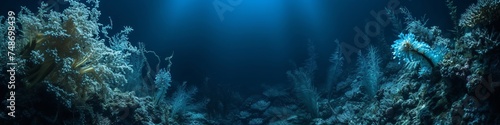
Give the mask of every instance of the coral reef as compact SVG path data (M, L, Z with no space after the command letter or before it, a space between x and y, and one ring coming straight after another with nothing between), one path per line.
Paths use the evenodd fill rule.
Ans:
M163 59L154 52L146 49L145 45L140 42L137 48L127 39L134 29L125 25L123 30L110 36L111 25L100 24L99 0L88 0L84 2L73 0L64 0L70 5L61 12L53 10L43 2L36 13L25 7L16 15L18 20L14 27L19 30L15 53L19 53L17 74L20 78L16 92L25 94L17 97L16 106L24 111L19 111L15 118L7 117L3 111L0 115L0 124L160 124L164 125L233 124L266 124L277 125L300 124L474 124L500 124L499 98L500 78L500 35L496 29L500 28L500 0L479 0L467 8L459 19L457 15L458 9L451 0L445 1L454 25L452 31L442 30L437 26L427 26L427 19L415 19L408 9L386 10L395 32L400 33L392 45L376 45L365 50L359 50L356 64L343 63L341 43L336 39L337 47L324 63L320 62L321 54L316 55L312 40L309 40L308 57L303 66L286 71L289 82L283 85L264 85L261 94L243 96L225 86L208 83L209 77L204 78L203 86L199 89L186 82L175 81L171 72L173 55ZM7 41L6 35L9 24L0 16L0 41ZM0 52L7 53L8 44L0 44ZM326 76L322 77L315 76L316 71L326 71ZM156 65L151 64L147 57L154 57L158 60ZM0 62L9 58L4 54L0 54ZM318 86L327 86L321 91L317 91ZM166 67L160 68L162 61L166 61ZM390 39L380 37L381 42ZM323 69L320 64L330 65ZM0 64L4 71L6 63ZM398 18L404 19L404 25Z
M274 99L268 94L278 88L269 88L264 92L267 96L248 97L249 103L234 111L239 117L234 118L231 123L251 124L256 123L283 124L499 124L500 114L494 105L498 105L498 88L500 84L497 77L500 73L498 69L499 62L498 32L489 28L494 27L498 24L497 15L485 14L481 21L473 21L471 17L462 15L461 21L456 20L455 30L449 32L456 34L452 37L443 35L445 31L436 26L426 26L427 20L416 20L405 7L401 11L405 19L405 28L391 47L393 52L393 60L384 61L384 56L377 57L373 49L369 49L367 55L359 54L357 69L350 71L348 77L339 79L334 92L329 92L327 97L312 98L304 96L294 96L287 98ZM296 93L296 85L301 85L309 87L298 87L310 92L315 89L303 89L304 88L314 88L314 78L309 67L317 67L314 63L314 54L310 54L305 66L288 72L287 73L294 86L289 93L298 95L302 93ZM487 10L491 13L499 12L498 8L492 7L495 2L491 1L487 2L479 0L479 2L468 9L466 13L479 10ZM309 116L311 103L306 103L305 99L314 99L318 110L317 115ZM249 110L253 106L263 102L261 100L270 100L270 105L262 110ZM447 5L450 9L450 15L454 15L458 9L448 0ZM383 71L376 73L377 63L385 67ZM391 12L392 20L397 20L396 12ZM468 22L473 25L463 25L462 22ZM267 116L271 113L280 118ZM398 21L393 25L399 27ZM398 65L402 61L404 65Z
M53 11L49 12L45 11L46 4L42 4L39 11L36 15L24 7L20 13L18 19L22 27L20 31L22 34L19 42L20 48L24 48L20 52L27 74L25 81L27 88L37 88L42 82L55 85L68 92L77 94L73 104L83 103L91 98L91 96L99 96L103 98L109 94L108 85L123 83L128 83L124 74L126 70L132 70L127 61L123 60L128 57L129 53L113 50L105 46L104 41L99 38L99 23L97 22L99 14L96 10L97 6L92 10L86 9L86 4L70 1L71 5L61 13ZM63 73L68 77L59 77ZM94 4L98 4L97 0Z
M112 36L108 36L108 30L113 27L109 25L104 25L98 22L100 14L98 0L90 0L84 3L73 0L66 0L70 5L61 12L53 11L43 1L36 14L24 7L17 15L18 22L16 26L19 31L15 53L19 53L18 63L20 82L17 91L23 94L17 104L18 108L29 109L13 118L2 117L3 124L164 124L204 122L205 117L192 108L202 109L204 102L193 107L185 104L193 102L185 100L189 98L174 98L168 101L177 102L185 102L180 104L167 103L166 93L171 81L170 69L172 56L165 58L169 62L168 67L157 72L156 81L132 80L127 77L140 77L149 78L156 73L150 67L144 54L152 52L146 50L143 45L138 48L132 45L128 40L128 35L133 29L127 26L120 32ZM132 87L122 87L126 86L140 86L144 88L155 88L148 92L136 91L143 96L138 96ZM170 118L182 111L182 117L188 119L182 122ZM7 23L2 20L0 27L3 33ZM187 94L183 89L179 89L177 95ZM5 52L7 47L2 47L0 51ZM189 91L188 97L196 94ZM147 75L143 75L143 69L147 70ZM2 59L7 59L6 55L2 54ZM18 122L14 119L26 119ZM146 62L147 68L142 68ZM2 62L2 68L6 67ZM106 39L101 39L103 35Z
M459 26L463 27L472 28L476 27L477 26L481 26L481 27L489 25L495 25L495 22L497 22L499 18L500 12L498 11L500 8L500 1L498 0L478 0L477 3L471 5L462 15L460 20L459 21Z

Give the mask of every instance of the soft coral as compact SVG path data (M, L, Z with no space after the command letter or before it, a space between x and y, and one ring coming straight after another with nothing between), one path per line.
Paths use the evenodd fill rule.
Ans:
M398 36L401 38L395 41L395 42L392 46L394 58L399 58L407 63L415 61L419 61L421 60L426 62L433 67L439 64L440 62L443 58L446 52L440 47L431 48L429 45L423 42L417 41L414 34L410 33L408 34L404 34L402 33Z

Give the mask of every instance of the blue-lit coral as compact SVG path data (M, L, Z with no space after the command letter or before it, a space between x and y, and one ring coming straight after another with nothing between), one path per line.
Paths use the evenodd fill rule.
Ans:
M339 77L341 76L343 72L342 70L344 58L341 54L342 54L341 49L340 41L339 40L335 40L336 46L333 52L330 56L329 60L331 64L330 65L328 68L327 76L326 81L326 86L329 90L333 89L336 82L338 82Z
M308 51L309 57L306 61L306 62L305 66L301 67L298 68L294 70L288 71L286 73L291 82L292 82L294 94L295 95L297 99L299 99L301 103L305 105L305 107L309 112L311 115L315 117L319 115L319 106L317 102L320 98L320 96L317 91L315 86L314 85L314 73L317 69L315 49L310 40L308 44L309 44Z
M399 35L400 39L396 40L392 46L391 44L391 46L393 50L394 59L398 58L406 63L414 62L415 61L424 63L428 63L433 67L439 64L443 58L446 53L446 49L442 47L436 47L432 48L426 43L416 40L415 35L411 33L407 34L400 33L402 34Z
M381 61L382 61L378 54L378 50L374 47L373 46L368 48L368 52L365 56L361 53L362 52L358 53L358 65L357 63L359 75L361 78L361 82L362 82L367 94L371 97L370 98L374 97L378 90L379 86L380 85L378 85L383 74L381 69L379 65L380 65Z
M167 92L168 88L172 85L170 85L171 81L171 76L170 71L166 71L165 69L160 69L160 70L157 74L154 81L155 85L159 88L159 90L156 94L155 99L155 104L156 104L161 100L162 100Z

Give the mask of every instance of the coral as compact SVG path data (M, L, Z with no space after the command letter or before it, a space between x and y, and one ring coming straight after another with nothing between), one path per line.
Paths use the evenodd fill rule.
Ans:
M158 120L164 115L168 115L168 113L162 112L164 108L155 105L152 98L148 96L146 97L137 97L134 91L123 92L116 88L111 91L109 97L104 102L100 102L93 105L99 105L93 108L97 110L102 113L106 114L107 117L111 119L113 123L118 124L127 124L131 123L135 124L139 123L146 124L158 124L165 121ZM99 119L99 117L96 118Z
M469 93L475 93L484 86L489 83L484 80L488 76L495 75L495 72L499 70L496 66L498 61L498 51L500 46L498 29L499 27L500 1L496 0L478 0L477 3L471 5L462 15L459 21L459 25L463 30L460 35L455 38L455 42L453 48L443 61L443 66L440 70L442 75L449 78L454 78L460 84L464 92L469 94L467 95L475 95ZM469 119L476 119L484 122L489 121L484 118L466 116L466 115L460 113L459 118L464 120L459 122L472 123ZM495 113L479 113L475 112L474 115L491 115ZM470 110L467 108L461 107L457 110ZM456 103L464 100L459 100L454 102ZM473 98L482 98L481 96ZM472 107L473 109L477 107Z
M72 104L80 105L90 98L94 94L102 98L108 95L108 86L112 86L120 83L128 83L124 72L132 70L126 59L131 53L118 50L114 50L108 47L104 44L104 40L99 38L99 27L103 24L97 23L100 12L97 10L99 1L91 1L97 6L88 7L84 4L72 0L68 0L70 6L62 12L51 11L47 11L47 4L42 4L36 15L26 8L22 8L18 15L18 18L21 35L19 41L21 58L25 60L25 64L28 74L25 79L26 87L36 89L40 85L42 81L58 86L65 91L77 94L74 101L79 102ZM67 77L59 77L64 73ZM129 51L135 50L129 46ZM130 31L126 28L124 32Z
M396 40L394 44L391 46L393 50L394 59L397 58L407 63L407 64L411 62L416 61L430 64L432 68L433 67L439 64L443 58L447 51L444 47L441 47L437 46L433 48L427 44L423 42L417 41L414 34L410 33L411 34L404 34L402 33L399 35L400 39Z
M186 85L184 82L177 90L174 94L173 93L172 99L170 104L172 105L171 113L172 115L176 115L181 114L189 110L188 105L188 104L192 103L193 99L192 96L197 92L197 88L193 88L189 90L186 90Z
M489 31L485 29L477 28L476 28L464 34L461 38L459 42L463 42L464 43L460 43L466 48L470 50L475 50L478 54L482 55L492 50L500 45L499 38L500 35L494 31Z
M205 106L208 102L209 101L194 102L195 101L193 97L197 92L199 90L195 87L188 89L186 89L186 82L183 83L178 87L176 92L173 93L171 100L169 100L169 104L171 105L170 116L168 117L173 118L182 118L182 116L189 112L193 112L205 107ZM177 120L180 121L182 120Z
M309 71L311 71L312 70L308 70L303 67L300 68L293 71L289 71L288 70L287 75L291 80L293 84L293 91L295 92L295 96L303 103L313 116L318 116L318 107L319 109L317 102L319 99L319 95L317 92L316 88L312 85L312 81L313 77Z
M155 97L155 104L158 104L159 101L164 98L164 97L167 92L167 90L170 86L171 78L170 71L166 71L165 69L161 69L158 73L155 78L155 84L159 89L156 96Z
M90 123L97 124L168 124L176 121L164 120L175 115L179 119L187 119L191 123L199 123L205 119L205 114L192 112L202 108L208 101L193 103L193 96L197 89L186 90L182 87L175 93L172 102L167 102L164 97L171 82L170 65L172 56L166 58L169 66L157 74L156 81L151 80L151 74L156 73L150 69L145 53L153 53L159 58L154 52L145 50L143 43L137 48L128 41L128 34L134 29L125 26L122 31L110 37L108 31L113 26L109 25L104 26L98 22L100 14L98 0L89 0L85 3L73 0L64 0L70 5L61 12L56 11L43 2L35 14L23 6L17 16L16 31L18 31L14 53L18 54L16 60L18 64L18 71L21 87L16 88L16 92L23 93L16 105L20 108L30 109L20 113L19 117L23 119L36 119L32 121L11 121L11 123L32 124L86 124ZM0 32L6 32L6 23L1 16ZM151 92L136 91L138 87L153 88ZM142 71L144 64L148 66L148 75L143 77ZM1 44L0 52L7 52L6 44ZM0 40L5 40L5 33L0 34ZM134 92L141 92L141 97L136 96ZM1 60L6 59L3 53ZM0 116L2 120L7 118ZM160 69L158 64L156 69ZM123 87L129 85L133 87ZM127 91L119 90L123 88Z
M500 0L478 0L478 2L469 6L469 8L462 14L460 19L459 22L459 26L469 28L473 28L479 25L480 26L484 26L493 25L491 24L499 20L500 18L500 7Z
M135 96L134 97L135 93L133 92L121 92L120 90L116 89L112 91L114 92L113 96L110 96L108 100L101 105L105 108L103 109L110 109L112 115L116 115L121 111L125 109L138 107L139 103Z
M69 93L60 88L56 86L50 85L52 84L47 84L47 90L45 91L49 92L54 93L56 97L56 101L57 100L62 103L62 104L68 108L71 108L72 104L72 99L74 98L75 94L73 93Z
M318 112L319 108L317 102L319 99L319 94L318 94L316 89L312 84L310 80L311 78L307 76L305 72L303 71L297 71L297 70L292 73L293 72L287 72L287 74L294 82L294 88L295 96L305 105L307 109L313 116L314 117L318 116Z
M334 87L334 83L337 82L338 78L342 73L342 69L344 58L343 60L343 56L341 56L341 54L340 50L341 50L340 46L340 42L337 40L335 40L336 45L337 43L337 47L335 50L331 55L329 60L331 63L330 67L328 69L327 73L326 86L328 91L334 90L333 87Z
M446 3L448 10L449 8L450 13L449 11L449 14L450 15L452 22L453 20L454 28L452 32L458 33L459 30L459 28L457 24L458 23L457 6L455 5L453 0L446 0L447 5ZM458 35L460 34L456 34Z
M427 21L416 20L406 8L400 8L401 12L405 15L406 29L409 33L407 34L400 33L398 40L394 41L395 43L391 46L393 50L394 59L398 58L406 63L406 67L411 69L415 69L420 66L419 72L420 76L427 74L432 67L437 66L441 62L445 55L448 51L446 46L450 40L445 38L441 37L441 30L437 26L433 26L429 28L424 26Z
M499 2L498 0L479 0L478 2L470 6L462 16L460 20L460 25L464 31L457 37L453 48L443 62L443 67L440 69L442 76L449 77L454 77L461 78L465 85L468 92L473 92L477 86L480 86L481 80L486 75L490 73L486 70L497 64L492 64L493 60L496 60L497 52L500 46L499 37L499 33L494 29L498 28L498 22L500 21L498 17L500 11Z
M108 35L107 29L111 29L111 26L107 26L102 28L103 30L102 29L103 34L107 37L110 45L110 48L117 51L123 51L125 50L134 51L132 52L137 51L137 50L138 49L131 45L131 44L128 40L128 34L130 34L133 30L131 27L127 26L125 26L123 30L120 32L110 37Z
M170 68L172 65L172 60L171 60L174 55L173 54L168 57L164 59L167 61L168 61L167 69L160 69L160 71L156 75L154 83L158 89L158 90L156 93L155 99L153 103L158 104L160 100L164 99L165 94L166 94L168 89L170 86L170 82L172 82L172 77L170 74Z
M438 26L434 26L428 27L424 26L426 25L428 20L424 18L423 16L421 20L417 20L417 19L413 17L407 8L401 8L400 10L405 16L406 29L405 29L410 35L410 33L415 35L415 39L422 41L428 44L430 44L439 43L438 39L440 39L441 31Z
M317 103L320 97L316 89L313 85L314 71L316 70L317 66L316 62L315 60L316 56L314 52L314 45L313 47L310 41L309 42L309 48L308 50L310 59L309 57L306 61L306 62L305 66L292 71L287 71L287 75L293 84L293 90L295 93L296 98L300 100L306 107L313 117L317 117L319 114L319 106Z
M110 19L111 25L107 25L101 28L101 32L106 39L107 37L107 41L109 44L109 48L114 51L124 53L126 56L123 57L120 62L126 62L127 68L128 70L123 71L122 73L128 75L126 76L131 76L125 79L127 82L121 82L115 83L113 87L117 87L116 86L120 87L120 89L125 90L132 90L133 85L140 85L138 84L126 84L128 81L128 83L138 83L143 82L136 78L141 77L142 69L144 61L145 59L140 55L142 54L144 49L142 48L138 48L130 44L132 43L128 41L128 36L133 30L133 28L128 26L124 26L124 29L110 37L108 31L108 30L112 29L112 21L110 17Z
M170 125L189 124L372 124L494 124L500 120L497 109L498 101L498 77L500 62L499 34L495 31L498 20L498 0L482 0L470 7L462 17L461 27L456 24L453 41L443 36L449 32L436 26L426 27L427 21L414 19L406 8L400 11L406 15L404 29L396 15L397 11L390 11L387 19L394 22L393 27L400 35L392 46L393 56L399 60L380 61L388 54L382 50L378 51L374 46L359 52L357 70L342 71L344 58L340 56L340 49L336 48L331 55L329 64L316 63L315 47L309 42L309 57L303 66L287 71L286 74L290 81L289 88L269 87L260 95L250 96L244 101L238 93L227 92L231 97L219 91L221 86L207 84L207 77L204 85L216 88L201 89L201 93L214 97L210 103L210 114L206 114L201 111L210 100L196 101L197 87L189 88L186 82L182 83L171 93L171 85L177 84L170 69L172 56L166 58L167 67L160 68L161 59L155 52L146 50L144 44L135 47L129 42L128 35L134 30L128 26L113 36L107 32L112 26L98 23L99 15L97 0L87 0L87 4L72 0L66 0L71 4L62 12L53 11L47 4L43 4L35 14L24 7L17 15L19 23L15 26L19 30L17 48L19 68L20 86L16 88L16 93L28 93L16 97L18 109L22 109L15 119L34 119L11 123L16 124L166 124ZM320 68L326 68L325 84L328 95L321 98L315 86L315 71ZM159 60L153 69L145 56L152 53ZM6 23L0 23L0 41L5 41ZM451 0L447 0L452 18L457 9ZM10 124L3 119L9 119L6 113L1 113L0 118L4 124ZM6 52L6 44L0 44L0 52ZM386 70L379 68L387 61ZM404 62L406 67L396 64L398 62ZM8 59L2 54L0 61ZM442 75L435 74L439 69ZM331 67L320 67L328 64ZM387 48L382 45L377 48Z
M358 63L358 72L361 76L362 81L364 86L367 91L368 95L374 97L378 89L378 83L380 78L383 74L380 68L381 59L380 58L378 54L378 50L374 47L373 46L368 49L368 54L364 56L360 53L359 52Z
M392 27L393 28L392 31L397 34L398 33L399 33L403 30L402 26L403 27L400 20L396 15L396 13L399 13L399 11L397 11L387 8L385 8L385 10L389 20L390 20Z

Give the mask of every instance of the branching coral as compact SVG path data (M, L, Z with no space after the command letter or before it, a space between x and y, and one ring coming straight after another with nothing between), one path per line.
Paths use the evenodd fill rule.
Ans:
M419 20L413 17L410 12L407 8L400 8L401 11L405 16L406 29L404 29L410 33L415 34L415 39L417 39L427 43L427 44L431 44L433 42L437 40L441 33L441 30L436 26L426 27L425 24L426 26L428 20L423 17Z
M304 104L306 108L310 113L312 117L316 117L319 116L319 106L318 101L320 98L320 96L314 86L313 80L314 78L314 72L317 68L317 65L315 60L316 58L314 46L313 47L312 42L309 41L309 46L308 50L309 54L310 57L306 60L306 62L305 66L299 68L294 70L288 71L286 73L288 77L293 84L293 90L296 97L298 99Z
M83 103L93 96L103 97L106 96L110 85L118 83L126 83L125 71L132 69L125 59L130 55L130 51L137 50L133 48L127 49L127 51L111 49L104 44L104 40L99 38L99 27L103 24L97 23L100 13L97 9L98 1L93 1L95 5L90 9L84 4L72 0L68 0L70 6L61 13L53 11L47 12L46 8L48 4L42 4L36 15L26 8L23 8L18 18L22 34L20 44L23 48L20 52L23 60L28 60L34 56L43 56L43 62L26 61L27 76L24 82L26 83L28 88L37 88L43 81L60 87L65 91L77 94L75 101ZM131 28L126 28L123 32L129 32Z
M99 0L89 0L85 3L81 3L75 0L64 0L71 4L61 12L53 11L43 2L35 13L24 7L17 14L16 32L17 31L15 50L8 50L16 52L17 74L21 78L20 87L15 89L22 92L31 91L22 97L27 98L54 97L55 101L46 101L46 99L21 101L15 105L24 108L31 108L21 115L29 119L38 119L47 120L47 115L55 114L54 120L49 119L47 123L52 124L68 124L70 120L85 124L98 119L106 121L111 119L116 124L123 122L129 124L136 124L140 122L147 124L167 124L168 120L158 121L163 115L172 116L165 111L183 112L179 117L184 117L188 116L192 119L199 120L201 115L191 115L194 108L201 107L206 103L185 106L196 91L180 91L179 93L189 95L177 96L175 101L184 103L173 104L178 109L173 110L164 103L159 107L150 96L137 97L134 92L119 90L133 78L132 84L138 85L145 88L154 88L141 78L143 65L147 65L147 78L151 78L152 70L149 66L145 53L157 54L152 51L147 51L142 44L137 50L128 40L128 35L133 29L128 27L113 36L109 37L107 30L111 29L111 25L102 26L98 21L101 12L97 10L99 6ZM170 74L168 70L158 76L158 85L163 85L164 89L150 89L156 91L149 93L145 92L141 95L150 95L161 90L162 98L166 93L166 89L170 80ZM0 15L0 32L7 31L5 21ZM44 105L44 109L58 108L56 111L37 110L41 108L33 105ZM1 44L0 52L6 52L5 44ZM165 59L169 62L167 70L171 66L171 56ZM73 116L63 116L58 114L73 113ZM5 40L4 33L0 35L0 40ZM34 121L30 124L46 123ZM110 117L103 117L99 114L110 115ZM64 117L64 120L59 121L58 117ZM159 63L156 67L156 72L159 68Z
M381 59L378 54L378 50L374 47L372 46L368 48L368 53L365 55L361 54L361 52L358 53L358 62L357 64L358 68L358 72L361 77L363 84L363 85L367 93L370 98L376 97L375 96L379 88L379 86L378 85L383 74L379 66L382 60Z
M342 73L342 69L343 63L344 58L341 56L341 52L340 42L337 40L334 41L337 43L337 47L333 53L331 55L329 60L331 64L328 69L326 82L326 86L328 91L332 91L333 89L334 83L336 83Z
M500 0L477 0L479 1L475 4L471 5L466 11L466 12L462 14L461 18L459 21L459 26L464 27L472 28L477 26L478 25L487 26L485 25L490 25L494 22L499 20L497 19L500 19L500 8Z

